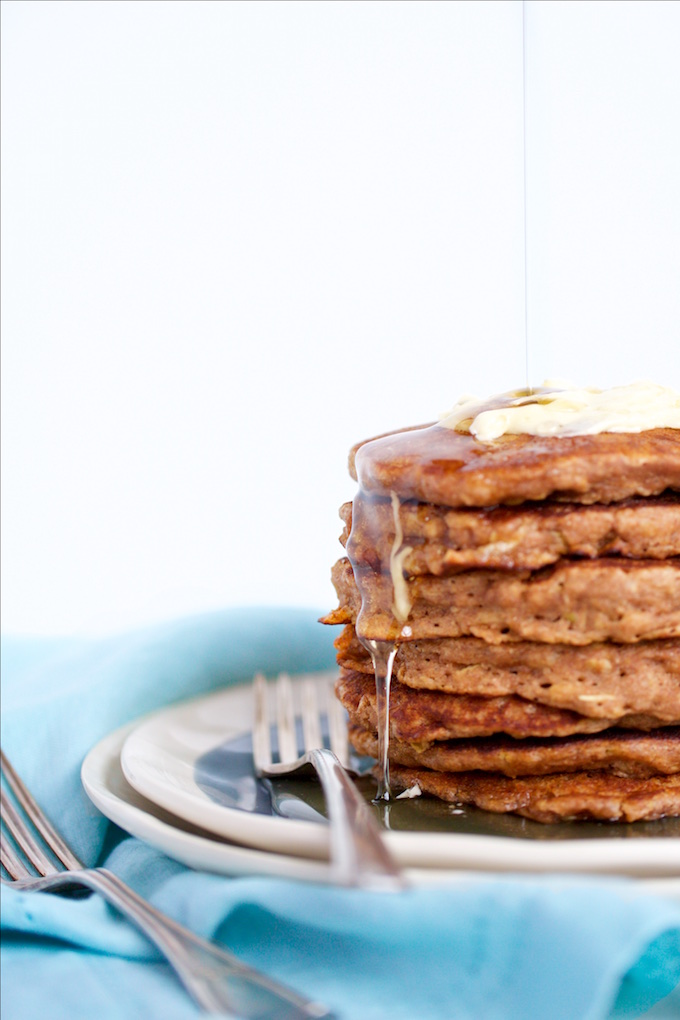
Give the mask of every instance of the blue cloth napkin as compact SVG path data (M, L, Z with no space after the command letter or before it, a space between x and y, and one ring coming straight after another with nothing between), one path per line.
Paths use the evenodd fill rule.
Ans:
M86 752L111 730L159 706L250 679L255 670L302 672L333 666L332 632L316 624L316 613L301 610L263 609L224 611L98 641L7 639L3 642L2 745L22 777L80 857L88 864L105 863L156 905L196 931L225 944L249 962L332 1008L341 1020L445 1020L525 1020L590 1020L644 1016L661 1020L680 1016L680 904L639 892L631 880L569 876L518 877L498 875L482 881L444 882L393 896L266 878L230 878L192 871L117 829L99 814L82 791L78 772ZM97 896L82 901L6 890L2 894L2 1020L158 1018L184 1020L199 1014L154 948Z

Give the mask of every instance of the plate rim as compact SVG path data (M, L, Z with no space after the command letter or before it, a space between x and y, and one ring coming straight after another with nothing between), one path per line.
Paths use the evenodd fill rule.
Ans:
M326 861L312 862L280 854L275 855L217 838L212 834L179 827L173 824L171 817L163 818L157 816L158 806L149 801L127 784L121 769L121 778L138 804L122 797L109 783L110 770L120 765L120 752L125 738L138 723L135 719L109 733L90 749L81 766L81 781L86 794L98 810L112 822L132 835L145 841L190 867L206 867L224 875L263 873L292 878L304 878L308 873L313 880L330 881L330 870ZM185 824L182 819L177 818L177 823Z

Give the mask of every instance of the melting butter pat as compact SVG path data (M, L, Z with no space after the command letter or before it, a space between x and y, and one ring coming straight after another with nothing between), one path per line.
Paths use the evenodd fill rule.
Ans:
M570 436L612 432L636 433L662 427L680 429L680 393L659 385L643 382L601 390L593 388L565 388L546 382L544 386L530 393L509 392L486 400L465 397L438 421L441 426L459 430L463 424L468 425L469 432L481 441L491 441L505 434L528 434L542 436Z

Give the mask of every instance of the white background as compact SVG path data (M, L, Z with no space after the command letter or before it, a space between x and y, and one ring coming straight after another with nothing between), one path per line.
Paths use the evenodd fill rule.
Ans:
M354 494L345 459L352 442L390 428L430 420L464 393L486 394L525 385L522 3L517 0L227 0L46 0L5 0L2 13L3 79L3 630L14 632L103 632L230 604L293 604L323 610L335 604L328 571L339 552L337 506ZM680 385L680 5L675 0L619 2L536 0L525 5L527 74L528 382L551 377L604 386L645 378Z

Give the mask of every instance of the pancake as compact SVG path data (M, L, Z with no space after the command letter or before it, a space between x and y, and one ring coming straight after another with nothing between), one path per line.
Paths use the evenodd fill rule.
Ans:
M503 394L481 401L464 398L441 423L404 429L357 444L350 453L350 472L360 485L356 498L341 508L346 554L331 571L339 605L321 622L346 625L336 645L340 673L335 692L349 714L351 739L361 753L377 757L377 698L372 662L357 633L388 663L396 649L388 718L390 778L394 790L418 784L421 791L452 803L522 815L540 822L589 819L629 822L680 815L680 396L661 387L637 385L621 391L558 391L548 384L541 390Z
M392 608L394 593L391 576L361 570L363 605L349 560L343 558L333 567L332 578L340 602L339 609L324 618L324 623L355 623L362 609L362 635L375 640L385 640L477 636L491 643L522 640L579 645L610 640L625 643L680 636L680 559L639 561L615 559L565 560L536 572L518 571L471 570L443 578L425 576L412 579L406 585L410 607L406 631L395 620Z
M619 504L586 506L577 504L531 503L516 508L458 509L413 502L403 502L398 509L404 544L412 550L401 561L406 575L446 575L470 568L519 569L537 570L564 557L584 557L619 556L638 559L661 559L680 556L680 496L667 494L657 499L631 499ZM350 556L354 562L388 573L395 534L394 511L390 500L368 500L358 495L354 502L344 504L339 513L345 525L341 541L346 546L351 532Z
M522 740L501 736L433 743L421 751L407 743L393 738L390 742L390 763L445 772L477 771L495 772L512 777L523 775L543 775L565 772L607 770L619 775L643 777L658 774L666 775L680 772L680 728L675 727L644 733L614 729L598 735L545 739L529 738ZM349 732L350 741L359 754L378 758L378 743L376 733L352 725Z
M485 697L478 695L452 695L437 691L415 690L394 680L390 694L390 737L418 746L418 750L435 741L493 735L502 733L521 739L528 737L560 737L580 733L595 733L614 727L648 730L662 726L663 722L653 715L631 714L615 719L591 718L572 711L541 705L515 695L503 697ZM371 731L377 731L376 691L373 679L365 674L341 672L335 686L336 695L348 712L350 723ZM672 722L680 724L680 717Z
M403 430L355 445L350 455L350 472L366 494L389 497L394 491L401 500L412 500L452 507L490 507L500 504L514 505L528 501L554 500L589 504L619 502L634 496L655 496L667 489L680 489L680 429L660 428L637 433L602 432L594 435L547 437L528 435L504 435L491 442L481 442L470 434L435 425Z
M456 804L471 804L488 811L499 813L512 812L543 823L563 821L600 820L615 822L632 822L680 815L680 774L653 776L646 778L618 776L612 772L596 771L567 772L541 776L510 777L480 772L438 772L422 768L415 769L396 765L390 768L391 782L395 789L406 789L417 785L422 792Z
M476 638L426 640L401 643L395 660L394 674L401 682L411 687L443 691L455 694L474 694L497 697L515 694L532 701L578 712L589 717L616 718L632 713L650 714L667 723L680 717L680 638L623 645L604 643L576 646L520 642L492 645ZM335 642L338 663L345 669L373 675L373 666L368 653L356 636L353 627L347 626Z

